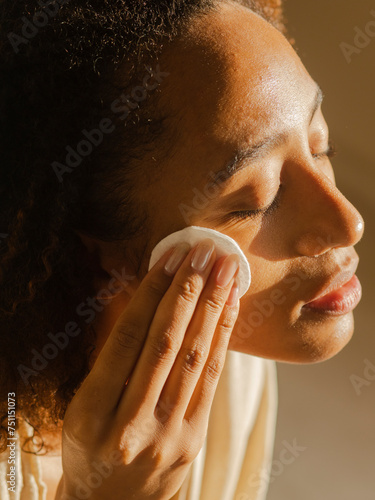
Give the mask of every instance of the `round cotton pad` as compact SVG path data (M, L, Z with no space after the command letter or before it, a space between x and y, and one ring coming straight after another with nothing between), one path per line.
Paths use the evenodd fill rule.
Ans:
M148 270L155 264L168 249L180 242L185 242L189 243L191 247L195 246L198 242L206 238L210 238L214 241L217 257L234 253L238 255L240 259L240 263L238 275L239 289L239 297L243 296L249 288L251 281L251 273L249 264L244 254L236 241L228 236L213 229L197 226L188 226L182 230L172 233L160 241L154 248L151 254Z

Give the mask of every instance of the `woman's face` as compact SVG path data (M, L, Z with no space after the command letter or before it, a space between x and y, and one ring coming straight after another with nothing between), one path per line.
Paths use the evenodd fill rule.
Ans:
M175 131L171 154L160 159L162 175L142 193L153 217L153 232L147 241L147 257L156 243L169 234L189 225L205 226L224 233L237 241L247 258L252 271L252 284L240 301L240 312L229 343L229 349L281 361L306 363L321 361L335 355L347 344L353 333L353 312L334 316L301 308L325 289L336 274L349 269L354 271L359 258L353 247L362 236L364 224L360 214L336 187L331 162L322 154L328 149L328 129L320 108L321 96L317 86L288 42L275 28L245 7L235 4L222 4L219 11L195 20L182 42L172 44L160 58L160 71L169 72L159 87L162 109L173 117L170 122ZM275 209L249 217L234 217L233 212L262 209L269 206L278 194L279 202ZM225 166L252 149L237 165L238 170L225 180ZM143 275L147 273L148 257L141 265ZM155 150L150 157L156 166L158 159ZM215 173L218 181L213 183Z

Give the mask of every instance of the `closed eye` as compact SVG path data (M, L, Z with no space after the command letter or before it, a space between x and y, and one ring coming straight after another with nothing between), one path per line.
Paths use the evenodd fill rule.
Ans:
M253 218L261 214L265 216L270 215L276 211L280 204L281 192L282 184L280 184L278 191L276 195L271 204L266 207L253 210L248 210L232 212L227 216L235 219L240 219Z
M252 210L247 210L232 212L228 215L229 218L237 220L241 220L249 218L254 218L260 215L266 216L270 215L276 211L280 204L280 200L281 190L282 184L280 184L279 189L274 199L271 204L264 208L260 208ZM328 143L328 148L324 151L320 153L312 153L313 158L318 160L322 158L330 158L334 157L338 153L337 148L331 139Z
M320 153L317 153L313 154L312 152L312 156L316 159L318 159L324 157L330 158L334 157L337 153L337 148L334 144L332 140L329 140L328 146L327 150Z

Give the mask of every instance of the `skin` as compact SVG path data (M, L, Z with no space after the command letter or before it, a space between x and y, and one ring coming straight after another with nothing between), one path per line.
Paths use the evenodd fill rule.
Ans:
M195 21L181 42L172 44L163 54L160 64L161 70L170 72L161 85L161 105L176 116L170 123L176 131L173 155L162 163L162 175L148 188L142 190L142 196L153 215L151 235L130 250L144 253L138 275L114 298L106 302L103 311L98 313L95 325L99 338L98 353L118 317L146 274L150 255L155 244L169 234L191 224L213 228L235 239L245 254L252 270L252 283L246 294L241 298L239 318L231 335L229 349L274 360L295 363L321 362L337 354L351 339L354 327L353 312L338 316L305 312L302 308L327 286L333 275L348 267L359 258L353 246L362 238L364 223L361 215L336 187L333 169L328 158L315 159L312 155L324 152L328 145L328 128L319 106L310 124L309 120L317 86L288 42L276 29L245 7L229 3L221 5L220 11ZM196 192L207 193L209 173L221 170L238 149L280 132L287 133L287 140L256 162L250 163L225 183L219 183L221 190L198 205L194 198ZM101 267L108 272L125 267L130 274L137 273L114 245L82 237L89 252L98 251ZM280 206L274 213L241 220L228 219L232 211L267 207L276 195L281 182L282 186ZM98 290L108 287L108 281L97 280ZM270 312L259 313L259 305L266 303Z
M142 191L142 198L153 218L147 239L133 242L126 257L116 245L80 235L88 253L97 256L96 265L112 277L111 271L125 269L132 278L125 286L115 282L118 291L97 314L94 325L99 341L93 359L93 368L74 398L64 419L63 440L64 475L56 499L63 491L70 492L78 469L82 478L90 474L90 464L103 458L103 449L119 449L126 440L126 423L149 418L158 399L178 398L164 428L150 427L150 434L138 433L145 441L132 455L128 446L125 463L111 479L112 498L116 498L122 484L151 489L155 495L146 498L170 498L181 484L191 462L203 444L214 383L207 392L201 407L197 407L197 392L188 407L195 416L190 422L176 425L178 415L182 417L189 399L175 388L191 386L181 383L182 370L178 362L164 387L170 367L167 363L138 365L122 399L118 402L124 382L128 378L132 354L119 343L119 325L143 320L153 312L147 306L144 294L150 279L167 295L156 323L162 332L175 313L176 335L182 343L185 332L181 312L172 310L178 291L189 275L187 260L177 273L173 287L167 290L172 278L157 278L158 267L148 272L149 257L155 244L169 234L188 225L198 225L213 228L235 239L248 259L252 272L252 286L241 299L238 316L227 311L221 318L232 330L228 342L217 333L217 354L223 360L227 349L281 361L296 363L320 362L337 354L349 341L353 333L353 313L336 316L304 312L301 307L325 288L334 274L359 259L353 247L362 237L364 224L360 214L336 187L332 168L328 159L313 157L328 148L328 128L319 107L309 124L316 85L287 41L277 30L246 8L229 2L221 5L219 10L193 22L183 39L166 48L160 59L161 69L170 73L160 86L161 106L172 116L170 124L175 131L172 154L161 162L162 175ZM261 159L242 169L197 209L193 200L195 192L206 193L209 173L219 171L237 150L279 132L286 132L287 139ZM280 206L273 213L242 220L228 219L232 211L268 207L282 182ZM274 300L272 314L264 313L258 327L252 329L250 320L259 303L269 302L274 290L285 299L278 306ZM170 471L171 464L183 457L180 467L161 476L147 458L148 449L158 458L160 471ZM200 341L209 345L213 332L204 327L191 329ZM93 277L98 293L109 286L102 273ZM210 296L210 285L203 292L197 324L202 325L204 302ZM170 481L161 495L152 488L161 478ZM143 255L139 272L131 266L131 254ZM230 289L215 294L222 307ZM193 215L187 220L182 205L194 207ZM162 431L162 453L158 455L159 440L153 441ZM199 280L198 293L204 284Z

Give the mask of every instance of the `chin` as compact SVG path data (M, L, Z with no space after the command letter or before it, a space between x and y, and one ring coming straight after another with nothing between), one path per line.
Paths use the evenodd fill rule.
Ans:
M299 364L309 364L322 362L330 359L340 352L350 341L354 332L354 324L353 311L339 316L311 313L306 317L300 318L291 324L283 318L270 318L258 327L251 327L246 319L242 316L240 311L230 339L228 349L281 362Z

